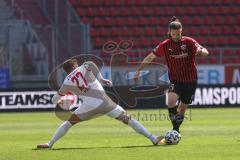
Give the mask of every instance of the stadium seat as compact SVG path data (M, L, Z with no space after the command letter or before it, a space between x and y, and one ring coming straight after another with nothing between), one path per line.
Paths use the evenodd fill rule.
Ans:
M152 8L150 7L143 7L143 12L142 10L143 16L152 16L150 15L154 14Z
M145 35L144 33L144 35L149 36L154 36L155 34L155 30L154 29L150 27L146 27L144 30Z
M110 34L109 35L110 32L108 31L110 30L104 27L102 27L97 31L99 32L99 36L109 36Z
M149 21L148 22L148 18L146 18L142 16L143 17L140 17L138 21L138 25L143 26L144 26L148 25Z
M224 55L235 55L236 54L236 50L231 49L227 49L225 50L224 51Z
M226 42L226 38L224 37L219 37L217 41L217 44L222 45L227 45Z
M209 33L209 28L207 27L201 27L200 30L199 30L202 35L208 35Z
M216 38L214 37L208 37L207 40L207 44L210 45L215 45L216 43Z
M130 12L128 8L124 7L121 7L119 13L120 11L121 16L130 16L130 13L128 12Z
M223 26L221 29L221 33L224 34L228 35L232 33L234 33L234 31L228 26Z
M219 27L214 26L210 28L211 35L212 34L217 34L215 35L221 34L221 31Z
M228 44L229 44L232 45L230 44L237 45L238 44L239 46L239 38L232 36L228 38Z
M139 27L135 27L133 30L133 36L137 36L135 37L142 35L143 33L143 29Z

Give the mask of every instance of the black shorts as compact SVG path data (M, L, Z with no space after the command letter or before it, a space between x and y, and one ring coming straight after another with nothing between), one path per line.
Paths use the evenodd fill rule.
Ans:
M197 82L192 82L186 83L180 82L182 83L176 82L171 82L171 84L170 84L168 92L173 92L177 94L178 95L180 100L185 104L191 104L194 98L195 91L197 86Z

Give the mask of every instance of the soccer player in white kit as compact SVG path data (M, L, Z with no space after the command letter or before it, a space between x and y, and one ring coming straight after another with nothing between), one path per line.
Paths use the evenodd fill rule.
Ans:
M114 118L128 125L134 129L138 133L146 137L155 145L159 143L163 137L161 136L155 136L150 133L141 123L134 119L130 117L122 107L118 105L109 98L103 89L102 85L112 86L112 82L109 80L103 78L96 64L91 61L84 62L81 66L78 66L77 60L73 58L68 60L63 63L63 67L64 71L68 74L63 83L57 94L53 96L52 101L54 104L61 105L61 97L66 95L69 92L80 96L83 101L81 105L74 111L68 120L62 123L50 141L47 143L37 145L37 148L51 148L55 142L65 135L70 128L74 125L80 122L92 119L98 116L102 115L106 115L110 117Z

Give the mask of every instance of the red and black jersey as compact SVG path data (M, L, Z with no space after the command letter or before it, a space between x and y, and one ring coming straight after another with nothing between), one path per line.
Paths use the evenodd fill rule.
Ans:
M168 68L168 72L169 78L171 82L193 82L197 81L197 76L196 61L195 57L197 49L199 45L193 38L183 36L178 42L173 41L171 38L167 39L159 44L153 51L153 53L157 56L165 56Z

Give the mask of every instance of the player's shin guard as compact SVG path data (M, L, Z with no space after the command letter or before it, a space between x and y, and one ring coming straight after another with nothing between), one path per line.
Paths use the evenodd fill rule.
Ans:
M179 128L182 123L184 119L184 115L183 114L179 114L177 110L177 106L173 108L168 108L169 113L169 117L172 123L173 129L174 130L179 131L177 132L181 132L179 130Z
M180 134L180 130L179 129L184 119L184 114L177 114L175 115L170 117L173 127L173 130L175 130L179 132Z

